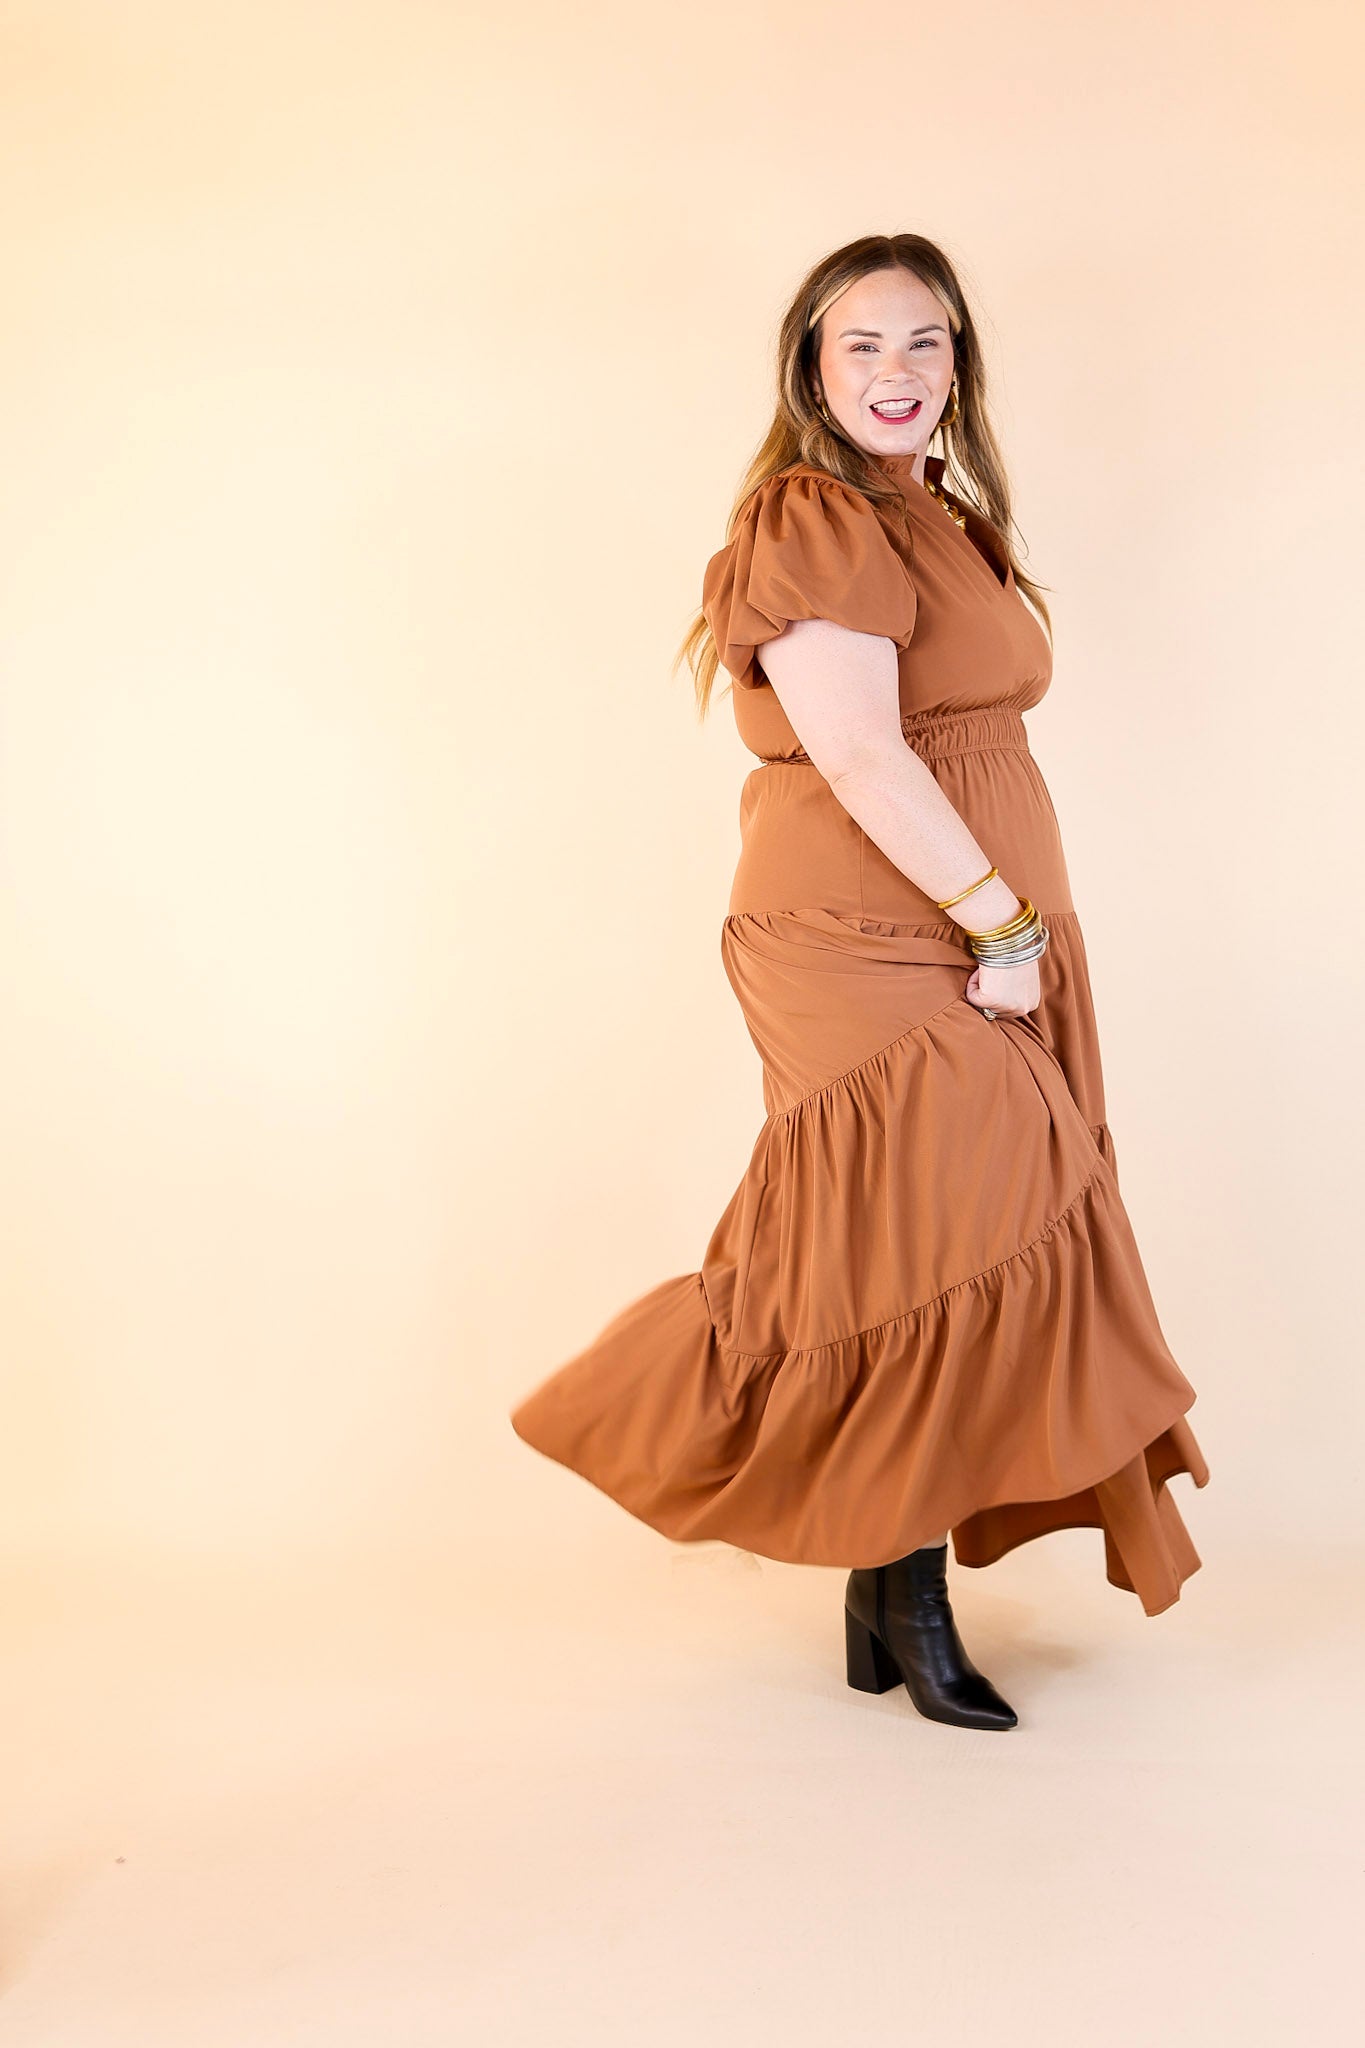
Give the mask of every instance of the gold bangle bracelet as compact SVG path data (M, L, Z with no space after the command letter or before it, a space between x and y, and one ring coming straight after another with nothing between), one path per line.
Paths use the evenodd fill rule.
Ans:
M1037 914L1034 906L1030 900L1026 898L1021 911L1014 918L995 928L969 933L972 938L996 939L1005 938L1022 929L1033 921Z
M983 940L991 942L1006 941L1021 935L1036 921L1037 914L1031 905L1021 916L997 928L975 932L969 932L969 937L975 940Z
M945 909L960 901L969 894L983 886L998 875L999 871L996 866L992 866L986 875L952 898L939 902L938 907Z

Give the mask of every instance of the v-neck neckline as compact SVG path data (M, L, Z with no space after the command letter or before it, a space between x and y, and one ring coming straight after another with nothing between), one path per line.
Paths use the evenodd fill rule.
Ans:
M1013 588L1013 566L1005 562L1006 574L1003 582L997 568L972 533L970 522L979 517L969 505L955 499L969 525L961 527L946 506L925 487L926 481L940 487L947 458L933 454L926 455L923 480L914 474L915 455L901 455L873 455L872 460L899 488L903 498L910 502L912 492L929 505L966 544L975 559L987 573L994 588L1004 594Z

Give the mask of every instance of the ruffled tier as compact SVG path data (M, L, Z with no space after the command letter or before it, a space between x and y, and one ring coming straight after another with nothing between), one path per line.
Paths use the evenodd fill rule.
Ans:
M1039 963L1040 997L1027 1022L1060 1065L1073 1099L1117 1176L1114 1140L1108 1124L1100 1041L1081 919L1075 911L1049 907L1043 912L1049 932L1049 944ZM893 942L912 928L919 937L944 942L970 972L971 956L962 952L961 927L946 919L917 921L911 926L900 920L864 916L839 920L857 927L864 935L879 934Z
M1113 1138L1107 1121L1101 1052L1082 926L1077 912L1049 909L1045 919L1050 934L1048 946L1040 964L1040 1002L1032 1017L1041 1038L1061 1066L1071 1094L1116 1178L1117 1166Z
M727 919L723 957L763 1059L769 1115L697 1272L669 1278L626 1307L576 1356L511 1411L516 1433L673 1540L721 1539L781 1561L855 1567L887 1563L948 1527L959 1563L981 1566L1054 1527L1095 1526L1104 1532L1106 1576L1155 1615L1171 1604L1200 1561L1165 1482L1181 1470L1204 1486L1208 1470L1184 1415L1196 1398L1163 1338L1110 1159L1033 1018L987 1020L965 997L961 949L932 936L814 911Z

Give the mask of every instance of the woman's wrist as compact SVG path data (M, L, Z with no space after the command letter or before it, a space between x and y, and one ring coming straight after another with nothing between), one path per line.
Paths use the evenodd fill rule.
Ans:
M1023 902L1003 879L997 876L963 898L945 913L963 926L964 930L975 933L994 929L1019 915L1023 909Z

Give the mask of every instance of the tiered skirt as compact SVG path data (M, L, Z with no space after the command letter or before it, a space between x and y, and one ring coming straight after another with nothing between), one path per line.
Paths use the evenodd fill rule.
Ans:
M1196 1395L1166 1345L1119 1188L1112 1139L1085 1094L1086 1045L1064 1042L1089 1019L1083 948L1073 912L1052 920L1047 1001L1034 1016L986 1018L963 992L975 962L957 927L936 930L828 910L731 913L723 924L722 959L762 1060L766 1117L748 1163L695 1271L666 1279L634 1301L511 1411L516 1433L672 1540L719 1539L780 1561L851 1567L886 1563L948 1528L959 1564L984 1567L1026 1540L1069 1526L1102 1531L1106 1577L1154 1615L1172 1604L1200 1560L1167 1485L1180 1472L1202 1488L1209 1472L1185 1416Z

